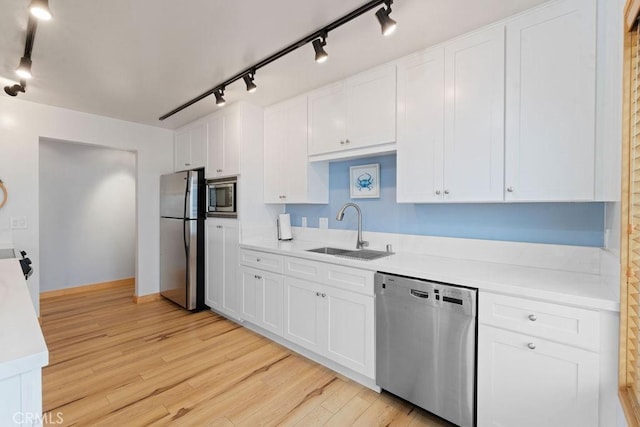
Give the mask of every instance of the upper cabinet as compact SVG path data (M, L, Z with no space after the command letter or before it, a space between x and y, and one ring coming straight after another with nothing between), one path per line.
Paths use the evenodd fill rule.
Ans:
M308 101L309 138L308 151L309 156L316 156L315 160L326 160L362 154L369 154L393 150L389 145L393 146L396 139L396 75L395 64L389 64L357 75L346 80L315 91L309 94Z
M535 10L507 21L506 76L506 200L563 201L594 200L595 164L596 42L596 0L564 0Z
M174 141L174 171L181 171L205 167L207 155L207 124L200 122L194 125L190 125L175 132Z
M504 26L498 26L464 37L442 47L430 49L402 60L398 65L398 140L397 201L418 203L446 201L499 201L503 199L504 151Z
M211 116L207 122L209 130L208 153L206 171L207 178L217 178L238 175L240 172L240 160L239 155L242 142L242 110L234 105Z
M328 166L327 162L309 163L307 147L307 97L303 96L271 107L264 111L264 203L328 203Z

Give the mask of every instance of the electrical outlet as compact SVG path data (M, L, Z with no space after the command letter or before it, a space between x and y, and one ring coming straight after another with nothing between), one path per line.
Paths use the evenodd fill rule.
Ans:
M328 229L328 218L319 218L319 228L322 229Z
M22 216L18 217L11 217L10 221L11 227L11 229L27 229L27 220L26 216Z
M302 217L301 220L301 227L307 227L307 217Z

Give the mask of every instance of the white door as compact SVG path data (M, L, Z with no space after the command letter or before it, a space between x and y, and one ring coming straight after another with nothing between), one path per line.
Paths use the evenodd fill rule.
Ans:
M189 130L184 130L175 133L174 144L174 171L181 171L190 169L191 158L190 145L191 136Z
M396 142L396 68L394 63L365 72L347 80L344 84L347 102L346 109L346 118L347 128L345 144L346 149Z
M241 302L241 287L239 281L238 267L239 237L239 232L237 220L220 220L221 240L224 255L222 268L224 273L223 285L222 304L221 311L234 317L239 317Z
M261 285L258 274L261 271L242 266L239 275L241 279L241 313L240 317L244 320L259 325L261 316L260 311L261 305L260 301L261 297L260 287Z
M596 46L596 0L564 0L511 20L507 23L506 104L506 199L543 201L564 200L594 200Z
M261 272L258 274L262 292L260 303L261 303L261 312L260 325L281 337L283 335L284 313L283 306L284 294L283 290L284 282L283 276L276 274L265 272Z
M208 144L207 155L206 176L209 178L213 178L220 175L223 165L223 159L224 151L223 147L224 143L224 126L223 117L220 113L214 114L216 115L211 116L207 123L208 127Z
M267 203L284 203L283 197L285 193L283 177L285 172L283 165L296 165L290 161L283 147L287 145L285 141L287 136L286 127L286 109L282 107L273 107L265 110L264 119L264 202ZM304 123L306 126L306 117Z
M189 131L191 132L190 150L190 156L191 164L190 168L192 169L205 167L207 160L207 123L201 123Z
M529 427L549 426L566 427L598 427L599 371L599 356L595 353L492 327L480 325L478 339L478 427L506 427L510 426Z
M375 374L374 347L374 302L373 297L362 295L331 288L326 288L327 290L321 294L326 306L327 313L326 320L327 341L326 356L331 359L370 378L374 378Z
M223 119L223 148L222 163L216 176L228 176L239 175L240 169L240 152L243 134L242 131L242 109L238 106L224 112Z
M284 191L284 201L288 203L305 203L309 201L312 193L319 192L320 188L309 188L309 182L315 182L309 174L315 173L308 161L308 137L307 114L307 97L301 97L288 104L285 110L286 117L285 122L285 144L282 148L281 166L280 170Z
M206 281L205 292L205 301L208 306L219 311L222 306L221 302L223 290L224 270L224 257L222 239L222 231L219 223L209 219L205 221L206 239L206 250L205 283Z
M325 88L320 89L310 94L308 98L309 139L308 148L308 155L322 154L345 149L346 129L346 102L343 83L341 82Z
M445 163L444 170L445 178L444 199L454 201L498 201L503 199L504 176L504 26L497 26L461 39L445 46Z
M307 349L320 354L325 354L326 329L324 325L325 311L322 296L323 286L315 283L289 277L284 277L284 322L283 337Z
M398 86L397 117L398 127L397 150L397 203L422 203L442 200L444 187L443 179L444 151L444 48L435 48L411 56L398 63Z

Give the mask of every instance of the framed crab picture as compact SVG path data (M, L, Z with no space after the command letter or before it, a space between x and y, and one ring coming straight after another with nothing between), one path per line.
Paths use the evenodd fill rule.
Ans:
M350 167L350 198L380 198L380 188L379 175L380 165L378 162L377 164L361 165Z

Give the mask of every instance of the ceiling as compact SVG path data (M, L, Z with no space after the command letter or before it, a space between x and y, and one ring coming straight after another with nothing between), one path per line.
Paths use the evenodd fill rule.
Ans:
M211 88L252 64L363 4L365 0L96 0L49 0L54 19L39 24L32 56L34 78L28 82L27 93L18 95L21 99L159 127L175 128L217 110L214 97L208 97L165 121L159 121L158 117ZM243 100L266 106L464 33L542 3L547 0L395 0L392 16L398 23L398 30L390 37L383 37L373 11L330 33L326 49L330 56L325 64L315 64L312 46L304 47L258 71L256 75L257 92L248 95L241 80L228 87L224 96L228 103ZM14 71L23 52L29 0L4 0L0 22L0 85L15 81Z

